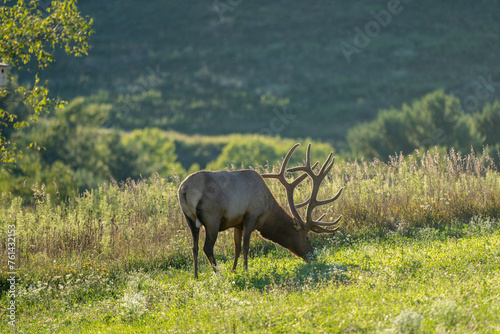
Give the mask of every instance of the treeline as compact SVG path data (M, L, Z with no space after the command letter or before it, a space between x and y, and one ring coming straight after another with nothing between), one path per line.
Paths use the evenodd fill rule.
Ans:
M60 57L44 71L51 93L69 100L107 90L112 104L111 122L122 129L152 127L192 134L217 135L236 133L258 133L272 121L275 109L293 116L280 133L284 137L314 136L347 152L346 133L349 126L373 119L377 110L412 101L440 87L464 100L481 84L473 77L491 75L493 84L500 79L500 69L498 65L500 21L491 9L491 1L434 2L429 0L400 1L402 11L370 39L370 43L351 56L350 65L338 45L353 44L359 30L377 22L371 13L387 10L387 1L378 3L367 0L353 2L327 1L311 5L302 1L288 1L284 12L282 2L250 1L224 13L226 19L222 20L211 2L195 2L185 7L175 1L152 1L147 2L128 1L122 7L107 1L78 1L81 12L93 18L95 32L90 41L92 48L85 59ZM122 24L132 19L134 24ZM20 83L25 84L21 72Z
M497 129L500 122L500 102L485 104L482 110L467 112L460 100L439 90L425 96L409 105L380 111L375 120L355 126L348 131L347 138L351 151L336 152L332 144L314 141L308 138L285 139L278 136L249 135L205 136L190 136L153 127L148 127L125 130L116 124L116 106L110 103L107 96L99 95L75 99L67 107L55 110L52 114L40 119L38 124L21 131L7 129L4 133L24 151L24 158L0 172L0 191L32 199L34 193L47 192L62 200L111 180L120 182L130 178L134 179L147 178L156 173L163 177L173 177L182 178L191 172L202 169L246 168L277 164L295 142L305 143L313 141L313 159L322 160L332 150L339 159L357 158L387 160L390 155L411 154L417 149L426 149L437 146L443 149L453 149L467 153L472 149L480 153L486 148L497 163L500 146L500 133ZM22 105L16 104L15 100L2 102L9 108L17 108L18 114L23 117ZM294 155L295 159L302 160L305 152ZM305 150L305 144L300 149Z

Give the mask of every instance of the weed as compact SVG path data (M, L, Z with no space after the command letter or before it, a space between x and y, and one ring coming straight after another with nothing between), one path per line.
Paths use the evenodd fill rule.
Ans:
M411 334L418 333L423 319L423 316L416 312L412 310L404 310L393 320L393 329L392 327L394 333L403 334Z

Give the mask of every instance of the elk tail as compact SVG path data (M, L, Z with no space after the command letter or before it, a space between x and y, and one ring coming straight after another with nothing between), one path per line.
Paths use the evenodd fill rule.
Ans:
M202 196L202 192L194 188L190 188L185 184L180 187L178 195L179 200L181 208L185 215L193 222L195 222L196 227L200 228L202 225L196 214L196 209L200 200Z

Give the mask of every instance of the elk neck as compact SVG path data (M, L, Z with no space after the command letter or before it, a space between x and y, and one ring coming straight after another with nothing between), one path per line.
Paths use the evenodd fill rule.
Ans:
M256 228L260 232L261 236L274 242L291 251L291 252L307 261L313 251L312 245L307 237L307 233L302 229L297 229L295 225L299 222L294 222L294 218L285 211L286 210L277 203L276 204L269 213L264 222Z

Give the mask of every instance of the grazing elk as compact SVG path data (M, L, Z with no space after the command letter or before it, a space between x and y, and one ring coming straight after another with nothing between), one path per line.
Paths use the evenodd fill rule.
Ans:
M314 251L308 236L309 231L320 233L335 233L338 227L331 230L324 228L336 224L342 216L332 222L320 222L325 214L315 221L311 216L315 207L333 202L339 197L343 189L342 187L335 196L326 200L317 200L320 185L333 166L334 160L331 152L317 175L313 170L318 164L310 165L310 143L307 148L305 165L287 169L287 165L293 152L301 144L295 144L285 157L278 174L259 174L252 170L230 171L202 171L191 174L181 183L178 193L179 201L193 237L194 276L198 277L197 263L199 234L201 226L205 227L206 235L204 252L215 271L216 265L213 250L219 231L234 228L235 255L232 270L235 270L241 250L241 243L243 238L244 268L248 269L248 255L251 232L258 230L263 237L281 245L297 256L308 262L314 259ZM278 203L262 178L276 178L285 186L291 215ZM294 204L293 193L296 186L309 176L312 180L312 191L309 200L297 205ZM285 177L286 172L305 172L289 184ZM305 222L300 216L296 209L307 205Z

